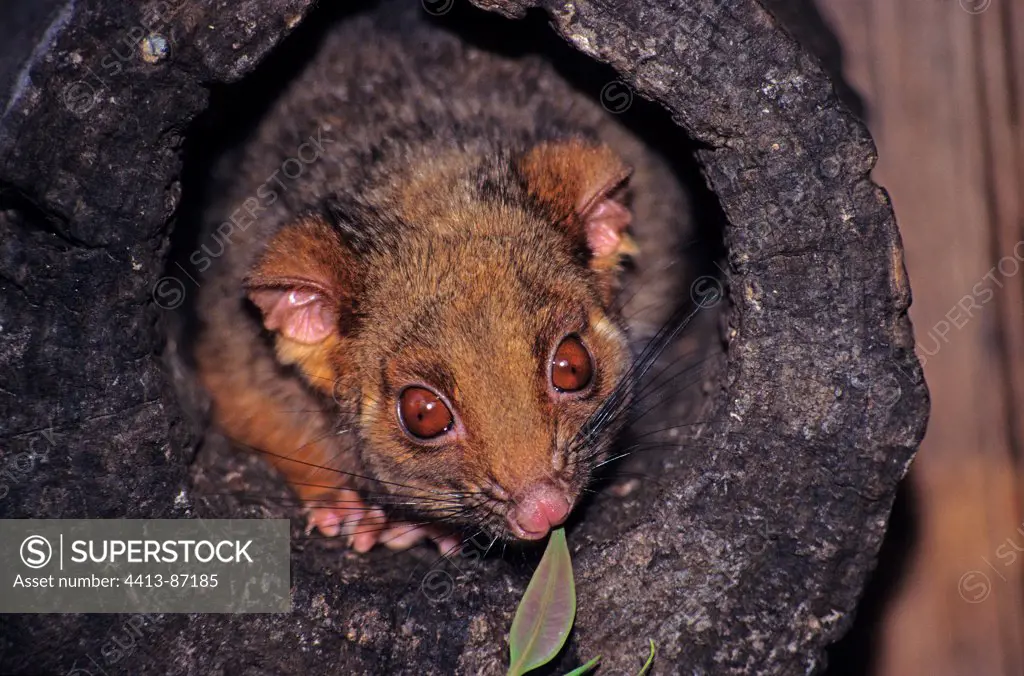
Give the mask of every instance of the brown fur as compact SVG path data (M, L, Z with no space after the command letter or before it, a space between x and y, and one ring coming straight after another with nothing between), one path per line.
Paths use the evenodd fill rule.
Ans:
M395 39L354 22L347 35L343 30L269 114L229 181L223 205L211 211L213 223L253 196L290 150L301 120L313 115L336 135L323 158L265 208L245 240L230 248L204 281L198 310L204 326L195 351L201 379L212 400L215 423L229 438L268 455L307 505L358 489L368 495L390 494L423 516L484 524L503 534L505 515L529 486L548 481L578 497L612 430L584 446L569 444L622 379L629 357L621 318L613 305L622 256L636 249L625 232L616 250L597 257L588 250L587 215L595 205L619 193L631 170L618 152L594 137L603 117L541 68L533 75L549 82L536 94L564 106L559 131L547 131L533 119L516 120L514 106L494 97L518 96L504 71L524 73L522 65L478 52L452 61L437 53L473 51L431 33L445 47L436 53L453 90L416 74L431 69L410 47L423 41ZM290 340L276 323L266 332L257 319L288 289L314 289L336 320L329 335L312 344ZM454 432L434 442L415 442L398 425L395 404L403 386L424 383L448 400L457 418ZM596 364L591 387L573 396L553 393L549 380L550 356L560 340L569 333L579 334ZM462 135L454 141L432 127L408 135L400 125L439 117ZM392 113L383 128L372 106ZM324 104L325 90L339 97L334 106ZM401 72L409 85L386 80ZM377 82L381 92L366 90L365 82Z
M551 219L555 222L571 222L579 226L578 213L586 211L590 204L601 193L608 193L627 178L630 171L608 146L588 144L578 138L558 143L544 142L529 150L517 164L532 196L547 208ZM573 237L582 237L582 232L573 232Z

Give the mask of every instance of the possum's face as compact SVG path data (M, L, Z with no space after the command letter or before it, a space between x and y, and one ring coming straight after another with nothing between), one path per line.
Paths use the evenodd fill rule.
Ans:
M365 468L395 500L429 518L471 525L521 539L540 539L566 519L605 453L629 399L628 346L611 305L621 255L629 250L629 211L609 196L628 174L607 148L572 142L539 146L510 165L522 194L505 189L499 199L433 190L444 197L405 211L374 245L356 248L343 237L346 226L320 216L306 216L281 231L248 279L249 296L262 309L266 327L277 332L278 357L301 368L311 385L332 394L359 427Z
M433 256L423 256L426 244L413 244L393 268L374 274L369 311L357 342L361 395L359 424L368 452L363 453L372 474L397 494L411 498L421 512L526 539L539 539L565 520L604 455L615 426L605 424L588 436L584 427L615 392L625 396L623 379L629 359L625 338L615 319L607 314L592 276L561 252L544 245L551 241L460 236L433 243Z

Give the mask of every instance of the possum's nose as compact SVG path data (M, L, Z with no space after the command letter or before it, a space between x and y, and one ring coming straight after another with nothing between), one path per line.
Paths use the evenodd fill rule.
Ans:
M545 537L551 529L560 525L566 520L570 509L570 501L564 491L548 483L540 483L531 487L516 501L516 505L509 513L507 519L510 531L518 538L529 540L536 540Z

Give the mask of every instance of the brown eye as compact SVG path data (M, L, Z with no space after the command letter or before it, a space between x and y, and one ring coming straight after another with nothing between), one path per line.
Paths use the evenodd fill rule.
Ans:
M593 371L593 365L590 355L578 337L574 336L565 337L556 350L552 360L551 379L553 385L559 392L575 392L583 389L590 383Z
M399 397L398 408L399 417L403 426L412 436L422 439L430 439L440 436L451 428L454 422L453 414L439 396L430 390L422 387L411 386L404 389Z

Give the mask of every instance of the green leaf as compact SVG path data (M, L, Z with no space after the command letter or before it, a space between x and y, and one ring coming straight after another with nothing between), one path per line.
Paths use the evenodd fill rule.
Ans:
M650 654L646 662L637 676L645 676L648 672L653 663L655 656L656 650L655 642L650 638Z
M567 673L565 676L581 676L594 668L601 659L600 655L589 661L585 664Z
M574 621L576 609L576 602L571 561L563 528L558 528L551 533L547 547L519 605L510 630L510 667L507 676L520 676L551 661L564 646Z

